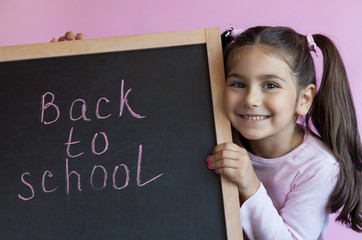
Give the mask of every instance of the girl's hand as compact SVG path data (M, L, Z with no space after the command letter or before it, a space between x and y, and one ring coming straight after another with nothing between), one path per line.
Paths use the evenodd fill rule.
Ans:
M63 36L59 37L59 39L54 38L50 41L52 42L65 41L80 40L84 39L84 35L82 33L78 33L75 37L74 34L74 33L70 31L69 31Z
M233 143L223 143L215 147L212 155L207 158L208 168L214 170L216 174L221 174L237 185L240 194L241 202L243 202L252 196L258 189L260 185L260 182L255 173L248 154L246 150Z

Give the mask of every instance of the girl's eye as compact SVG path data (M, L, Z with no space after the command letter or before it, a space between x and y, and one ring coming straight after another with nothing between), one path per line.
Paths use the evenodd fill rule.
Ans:
M275 84L273 83L266 83L264 86L264 88L270 89L279 87Z
M245 86L245 84L239 82L235 82L235 83L230 84L230 86L238 88L244 88Z

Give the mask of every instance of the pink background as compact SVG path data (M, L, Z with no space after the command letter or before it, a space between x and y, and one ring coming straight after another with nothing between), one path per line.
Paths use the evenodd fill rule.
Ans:
M362 103L362 94L362 66L360 60L362 53L362 47L360 41L362 37L362 1L358 0L305 0L301 1L279 0L255 0L251 1L241 0L125 0L63 0L59 1L45 0L0 0L0 46L16 45L47 42L53 37L59 37L69 30L76 33L81 32L88 38L96 38L125 35L186 30L217 27L222 31L231 24L235 27L246 28L258 25L278 25L289 26L301 33L322 33L334 40L340 51L345 63L349 77L356 109L361 135ZM353 240L361 239L362 235L351 231L332 221L327 231L326 239L346 239Z

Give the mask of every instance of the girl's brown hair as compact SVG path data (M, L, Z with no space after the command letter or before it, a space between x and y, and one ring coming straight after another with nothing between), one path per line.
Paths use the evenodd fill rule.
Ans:
M332 151L339 164L340 170L337 184L329 198L327 209L333 213L338 212L336 220L341 222L358 233L362 231L361 201L362 187L361 175L362 167L362 150L355 111L345 67L337 49L331 40L322 34L316 34L312 37L323 54L324 63L322 80L318 91L315 97L311 108L305 118L306 127L326 144ZM316 84L314 63L308 45L306 37L287 27L256 27L249 29L235 38L231 37L229 30L223 33L222 38L226 71L233 57L242 47L260 44L271 47L279 52L291 69L297 81L299 91L310 84Z

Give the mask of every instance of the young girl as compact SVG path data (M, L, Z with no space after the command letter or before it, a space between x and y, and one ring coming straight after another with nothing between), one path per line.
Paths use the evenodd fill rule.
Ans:
M331 40L320 34L304 36L289 28L281 27L255 27L241 33L231 28L222 35L224 48L226 76L225 100L225 111L234 129L234 143L225 143L215 147L211 156L207 157L208 167L217 173L225 176L237 185L240 195L242 228L249 239L323 239L329 219L329 214L340 211L337 220L356 231L361 233L361 179L362 161L361 146L354 107L344 66L337 50ZM311 51L315 52L318 45L324 57L324 71L319 91L316 90L316 76ZM297 118L305 115L305 126L297 124Z

